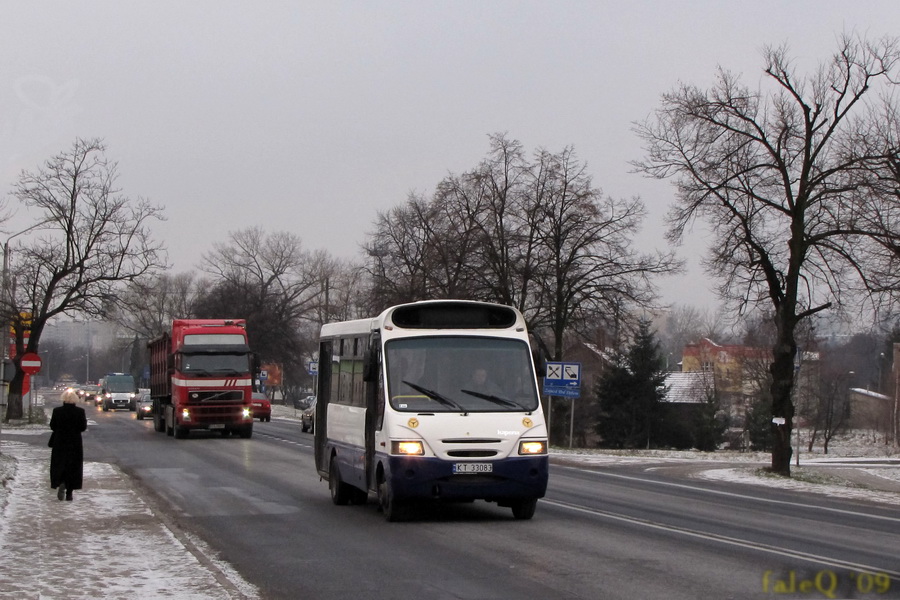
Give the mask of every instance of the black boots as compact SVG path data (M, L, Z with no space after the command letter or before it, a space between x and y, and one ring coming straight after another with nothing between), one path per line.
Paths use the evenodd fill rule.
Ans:
M57 496L59 501L62 501L64 499L64 495L66 495L66 488L64 483L60 483L57 489ZM71 491L68 492L68 497L71 498Z

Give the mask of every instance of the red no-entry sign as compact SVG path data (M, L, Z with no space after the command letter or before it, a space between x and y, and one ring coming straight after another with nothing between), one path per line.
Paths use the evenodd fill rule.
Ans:
M24 353L21 359L20 367L23 372L30 375L36 374L40 371L42 364L40 356L35 353Z

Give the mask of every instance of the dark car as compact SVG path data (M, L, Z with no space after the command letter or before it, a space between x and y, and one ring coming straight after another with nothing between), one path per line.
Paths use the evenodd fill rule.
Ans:
M304 432L309 432L314 433L315 425L315 420L316 400L313 396L309 401L307 408L304 409L301 414L301 430Z
M152 418L152 401L149 390L145 389L141 389L136 401L136 418L140 420L147 418Z
M261 422L264 421L271 421L271 404L268 398L263 393L253 392L251 398L252 415L254 419L259 418Z

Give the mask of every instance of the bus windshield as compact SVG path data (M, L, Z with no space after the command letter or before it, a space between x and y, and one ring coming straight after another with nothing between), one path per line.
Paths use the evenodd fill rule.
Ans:
M385 363L388 375L388 387L391 406L398 411L431 412L499 412L532 411L537 409L538 401L531 356L527 344L519 340L487 337L436 336L390 340L385 345Z

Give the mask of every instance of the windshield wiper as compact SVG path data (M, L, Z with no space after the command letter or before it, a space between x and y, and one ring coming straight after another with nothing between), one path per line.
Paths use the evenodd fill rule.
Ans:
M227 367L217 368L212 370L213 373L220 373L236 375L240 375L244 373L244 372L236 369Z
M438 402L443 405L456 409L468 415L468 411L454 401L442 395L437 392L408 381L403 379L402 382L417 391Z
M525 407L515 402L497 396L466 389L460 389L461 392L475 397L493 402L496 404L501 405L508 406L525 410Z

